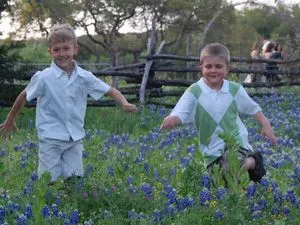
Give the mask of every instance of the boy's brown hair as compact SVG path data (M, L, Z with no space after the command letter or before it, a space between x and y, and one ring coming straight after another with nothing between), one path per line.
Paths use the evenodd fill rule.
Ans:
M77 44L77 38L73 28L70 24L66 23L62 24L57 24L52 27L50 31L50 33L48 37L48 44L51 48L51 44L56 43L60 43L71 40L75 43L73 44Z
M224 59L227 65L230 63L230 52L227 47L219 43L211 43L207 45L202 49L200 56L200 64L202 64L204 58L209 56L216 57L220 57Z

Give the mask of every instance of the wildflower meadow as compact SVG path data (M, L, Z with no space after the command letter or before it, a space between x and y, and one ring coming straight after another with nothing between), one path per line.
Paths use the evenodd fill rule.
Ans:
M260 136L260 127L252 117L241 116L248 129L250 142L254 148L263 154L267 173L260 183L249 182L247 173L240 167L235 153L236 145L228 136L231 166L225 174L219 168L213 167L214 177L204 168L198 146L195 128L191 125L181 126L170 131L160 131L159 126L164 118L171 110L160 106L148 105L135 114L124 113L118 107L108 108L88 108L86 119L86 130L84 158L85 176L81 179L74 179L66 185L61 178L53 185L49 186L50 174L44 174L39 180L36 173L38 160L38 142L34 124L35 108L24 108L17 121L19 130L6 139L0 139L0 225L41 225L76 224L89 225L108 224L112 225L157 224L189 225L200 224L300 224L300 95L291 93L266 95L254 98L260 105L274 128L279 143L274 147ZM4 120L10 108L0 108L0 124ZM224 184L224 175L229 183Z

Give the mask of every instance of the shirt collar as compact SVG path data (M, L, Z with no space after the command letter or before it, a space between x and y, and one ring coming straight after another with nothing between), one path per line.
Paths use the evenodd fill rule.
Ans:
M203 92L208 93L212 92L216 92L216 91L210 88L205 82L203 77L201 77L199 81L199 84ZM225 80L224 78L223 83L223 84L220 90L219 91L219 92L228 93L229 91L229 84L228 80Z
M54 72L56 77L59 78L65 73L61 68L56 65L54 61L52 61L51 64L51 68L52 68ZM78 67L77 62L73 60L74 68L73 73L77 73L78 69Z

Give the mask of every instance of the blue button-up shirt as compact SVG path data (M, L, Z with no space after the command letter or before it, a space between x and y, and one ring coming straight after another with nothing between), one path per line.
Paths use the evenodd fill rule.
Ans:
M67 141L71 138L75 141L81 139L85 136L84 125L84 119L86 111L88 94L96 100L97 100L110 90L110 86L96 77L91 73L81 68L76 64L70 80L66 73L62 70L54 63L52 62L51 66L42 71L35 74L26 88L27 98L27 102L37 98L36 115L36 126L39 138L49 138Z

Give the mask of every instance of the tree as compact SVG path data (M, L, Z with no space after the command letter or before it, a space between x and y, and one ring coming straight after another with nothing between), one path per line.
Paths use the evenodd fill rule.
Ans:
M131 52L133 51L120 45L120 41L123 36L119 31L127 22L138 29L141 27L146 28L146 33L150 32L149 21L155 20L158 28L160 40L168 39L166 46L172 46L175 53L181 48L186 33L201 29L209 19L211 14L219 8L223 4L223 0L155 0L151 1L145 0L113 0L105 1L83 0L15 0L11 14L16 20L20 22L20 28L33 31L39 30L46 35L50 26L57 22L69 22L76 28L81 28L94 43L104 48L110 55L112 64L116 65L116 53L120 51L125 52ZM138 46L133 52L135 54L142 52L145 46L147 36L141 34L140 38L145 38L144 43Z

